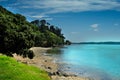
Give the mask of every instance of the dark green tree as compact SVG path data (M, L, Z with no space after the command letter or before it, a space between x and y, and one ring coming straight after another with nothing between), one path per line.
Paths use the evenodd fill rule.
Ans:
M70 45L72 43L68 40L66 40L65 43L66 45Z
M37 34L36 32L40 30L35 26L34 26L28 22L27 22L25 17L19 14L14 14L8 11L4 8L3 9L0 5L0 52L7 55L12 56L13 53L18 53L16 54L21 55L25 57L29 57L32 58L33 56L32 57L33 53L30 51L29 52L29 48L33 47L35 44L35 39Z
M40 23L40 25L36 27L39 27L40 33L41 31L44 35L43 38L44 36L44 40L42 45L48 47L52 46L56 46L63 45L64 44L64 40L65 38L61 32L62 30L60 28L53 26L55 25L51 25L45 20L40 20L42 21L37 20L33 21L30 23L37 25L39 24L36 24L36 21Z

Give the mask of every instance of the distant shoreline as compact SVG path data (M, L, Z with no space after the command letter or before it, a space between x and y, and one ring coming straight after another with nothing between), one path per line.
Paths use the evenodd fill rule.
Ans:
M120 42L80 42L76 43L74 42L71 44L113 44L120 45Z

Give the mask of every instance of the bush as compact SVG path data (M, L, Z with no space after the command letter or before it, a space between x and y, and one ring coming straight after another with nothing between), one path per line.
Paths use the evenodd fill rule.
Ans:
M20 50L17 54L21 55L22 56L24 57L22 58L28 57L29 59L33 59L34 55L35 56L32 50L26 49L22 49L24 50Z
M27 52L28 56L28 58L33 59L34 55L35 56L32 50L28 50L28 54Z

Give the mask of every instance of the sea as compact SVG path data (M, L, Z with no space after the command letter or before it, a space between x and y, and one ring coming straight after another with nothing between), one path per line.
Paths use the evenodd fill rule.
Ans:
M59 68L61 71L77 75L77 76L90 78L92 80L120 80L120 45L114 44L71 44L73 45L65 46L64 47L60 49L59 53L53 54L50 55L55 58L55 62L59 64Z

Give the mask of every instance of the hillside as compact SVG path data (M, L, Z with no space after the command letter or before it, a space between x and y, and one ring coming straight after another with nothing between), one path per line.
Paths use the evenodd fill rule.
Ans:
M31 23L27 21L25 17L23 15L19 14L15 14L9 11L1 6L0 7L0 52L7 55L12 56L13 53L17 53L18 55L22 55L24 57L29 57L31 60L34 56L33 52L28 49L35 46L50 47L55 46L59 46L64 44L64 40L65 38L61 32L61 29L57 27L53 26L49 24L47 24L46 20L39 20L41 21L37 20L31 22ZM37 21L39 22L39 25L36 24L38 24Z

